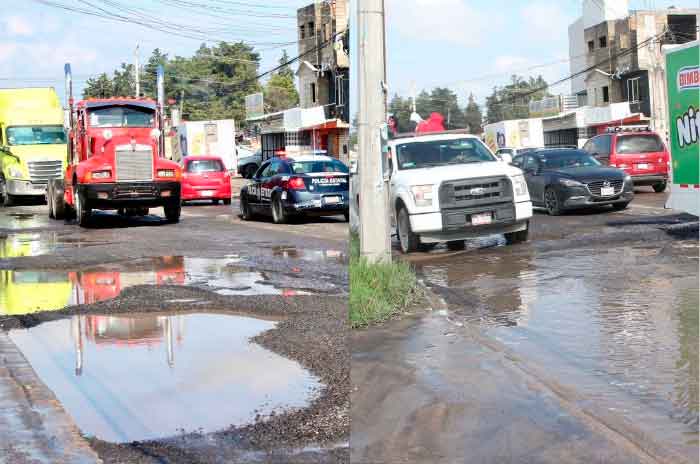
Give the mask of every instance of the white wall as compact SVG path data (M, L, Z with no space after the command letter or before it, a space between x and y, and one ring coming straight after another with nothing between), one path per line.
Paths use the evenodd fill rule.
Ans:
M569 40L569 45L570 73L574 74L581 71L586 68L586 55L587 50L584 38L583 18L580 18L570 25L568 30ZM574 95L586 90L585 73L576 77L571 80L571 94Z
M594 26L602 22L611 20L622 19L628 16L629 12L629 0L583 0L583 25L584 29Z

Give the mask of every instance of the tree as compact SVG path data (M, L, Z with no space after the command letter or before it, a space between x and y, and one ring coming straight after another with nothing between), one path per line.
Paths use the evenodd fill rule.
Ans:
M112 80L113 92L113 96L131 96L135 95L135 85L134 64L121 63L121 69L114 71L114 76Z
M462 110L459 105L457 94L447 88L436 87L429 93L424 90L416 97L416 110L423 118L427 118L431 113L436 112L441 114L445 119L445 129L453 129L464 128L467 124Z
M290 60L285 49L279 61L279 63L282 67L272 74L268 80L263 90L266 107L266 112L277 112L297 106L299 102L299 95L296 88L295 81L295 75L291 68L286 63Z
M89 78L86 82L86 84L83 90L83 98L109 98L114 96L113 89L113 83L106 73L102 73L96 78Z
M290 59L287 53L286 49L284 49L281 57L279 61L279 66L283 66L276 72L281 75L289 78L293 81L295 76L294 72L291 68L288 63Z
M414 129L414 124L410 122L410 117L412 109L411 99L407 98L403 98L397 94L395 94L389 104L388 112L394 115L397 126L397 133L403 133L412 132Z
M487 115L486 119L490 123L511 119L521 119L529 117L529 109L528 105L530 101L539 100L547 96L551 96L547 90L547 83L541 76L525 78L515 75L511 76L511 83L502 87L495 87L491 96L487 97L486 103L487 111Z
M478 134L482 133L483 118L480 106L476 102L473 94L470 94L468 103L466 107L464 115L466 123L470 130L474 134Z

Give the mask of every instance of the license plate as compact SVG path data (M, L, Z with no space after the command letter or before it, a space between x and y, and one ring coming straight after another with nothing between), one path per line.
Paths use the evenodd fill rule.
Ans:
M492 221L492 217L491 213L479 213L481 214L477 214L471 215L471 224L474 225L481 225L490 224Z
M645 170L649 168L649 165L646 163L639 163L641 164L637 164L637 169Z
M601 195L604 196L610 196L614 195L614 187L602 187L601 190Z
M214 195L214 191L203 191L201 192L202 196L209 197Z
M341 197L337 196L332 196L328 197L324 197L324 203L327 204L336 204L341 202Z

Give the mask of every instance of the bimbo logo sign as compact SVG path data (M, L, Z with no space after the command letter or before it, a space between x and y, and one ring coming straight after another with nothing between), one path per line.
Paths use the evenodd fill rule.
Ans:
M682 68L678 71L677 80L677 84L679 92L690 89L696 89L700 88L700 67L696 66L691 67L686 67Z

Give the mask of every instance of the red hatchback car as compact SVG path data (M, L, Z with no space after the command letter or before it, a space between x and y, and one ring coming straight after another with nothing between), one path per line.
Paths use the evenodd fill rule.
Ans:
M664 192L668 183L669 161L669 153L661 138L654 132L646 128L634 129L622 127L613 129L609 133L598 135L592 138L582 148L603 164L622 169L631 176L635 186L649 185L657 192Z
M189 156L182 159L183 171L181 185L181 198L183 202L194 200L211 200L216 204L221 200L227 205L231 203L231 178L229 172L227 171L221 158L214 156Z

